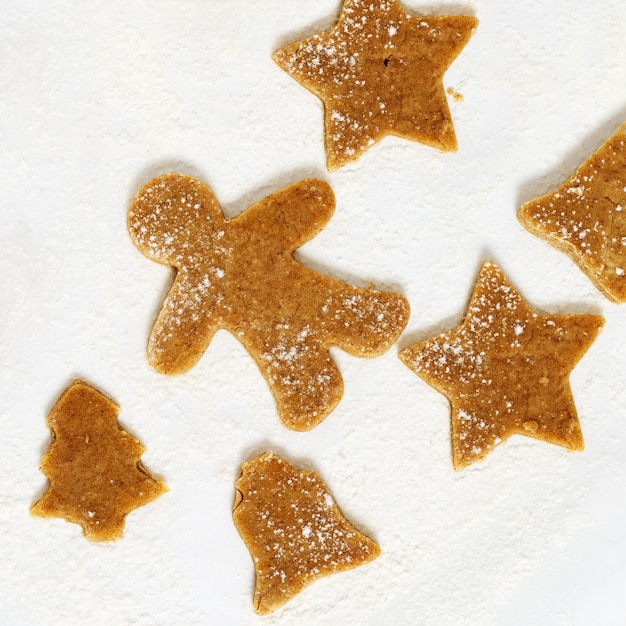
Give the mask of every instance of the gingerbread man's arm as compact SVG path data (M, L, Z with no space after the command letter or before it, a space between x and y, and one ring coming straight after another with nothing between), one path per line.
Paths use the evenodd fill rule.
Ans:
M339 289L330 294L322 309L324 325L328 333L328 344L338 346L352 354L363 357L374 357L382 354L395 342L408 322L410 311L408 302L405 297L398 293L381 291L354 287L346 284L343 289Z
M229 225L247 233L246 238L252 243L256 242L273 254L290 253L317 235L332 216L335 204L334 193L328 184L318 179L305 179L280 190L257 203L232 220ZM267 249L271 246L272 250Z
M206 350L219 325L209 316L212 309L206 301L196 297L199 287L196 281L191 281L183 269L178 274L160 310L148 341L147 358L149 363L158 371L165 374L179 374L187 371L194 366Z

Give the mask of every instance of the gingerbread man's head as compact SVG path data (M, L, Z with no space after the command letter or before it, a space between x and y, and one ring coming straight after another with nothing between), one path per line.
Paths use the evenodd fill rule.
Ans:
M225 224L225 219L217 200L207 185L196 179L181 174L171 173L154 178L139 191L133 199L128 214L128 226L131 237L136 246L151 259L160 263L176 267L185 265L186 260L193 259L202 251L211 248L213 239L222 229Z

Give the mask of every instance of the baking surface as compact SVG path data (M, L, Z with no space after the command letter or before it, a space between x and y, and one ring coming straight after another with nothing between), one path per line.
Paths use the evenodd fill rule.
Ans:
M333 25L340 1L224 0L144 3L113 0L97 8L74 0L49 2L5 0L0 17L0 276L2 399L0 406L0 624L60 624L290 624L558 625L621 624L626 607L626 504L625 364L626 309L605 299L568 257L523 230L514 215L521 204L560 185L626 118L623 84L626 77L626 3L616 0L593 4L580 0L480 1L452 4L404 3L413 13L474 15L480 22L475 34L445 76L444 84L463 98L448 98L460 150L455 155L389 136L359 160L330 174L325 169L321 103L271 61L274 49ZM128 237L125 218L131 198L149 178L168 171L188 173L207 181L229 218L288 184L313 175L328 181L337 196L336 212L324 231L296 254L308 266L353 284L399 290L411 302L411 319L398 344L382 357L361 360L334 349L346 392L336 410L312 432L291 432L281 425L269 390L252 360L233 336L220 331L197 366L185 375L167 378L151 369L144 358L148 334L173 275L141 255ZM587 449L580 453L515 436L477 464L456 474L451 467L448 402L399 362L397 350L457 325L462 318L480 265L493 259L537 313L597 313L607 318L603 331L570 377ZM253 565L230 517L240 464L269 449L321 476L349 521L381 545L381 557L362 567L317 582L276 613L262 619L252 613ZM120 424L147 447L142 460L152 474L165 480L170 492L128 515L123 540L103 546L87 542L76 525L31 517L28 510L47 485L37 466L50 440L44 419L64 388L79 376L121 404Z

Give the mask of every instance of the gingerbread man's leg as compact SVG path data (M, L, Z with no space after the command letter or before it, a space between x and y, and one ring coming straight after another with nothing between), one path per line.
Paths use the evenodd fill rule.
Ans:
M262 332L258 331L246 332L243 343L256 360L273 393L281 419L286 426L294 430L303 431L311 429L323 420L335 407L343 395L343 381L338 369L327 350L317 338L305 327L294 334L293 329L285 330L277 329L271 332Z
M342 290L334 289L328 296L321 309L320 317L328 335L327 344L338 346L350 353L359 356L377 356L383 353L396 341L409 320L409 308L408 301L398 293L357 288L346 284Z

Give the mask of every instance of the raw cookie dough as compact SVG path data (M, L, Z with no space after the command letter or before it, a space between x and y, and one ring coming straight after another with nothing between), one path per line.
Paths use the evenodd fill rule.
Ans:
M136 508L145 505L168 490L164 483L151 477L139 460L145 448L137 440L121 428L117 421L118 405L84 382L76 380L67 388L49 414L47 421L52 437L52 442L41 463L41 471L50 481L49 487L31 509L33 515L41 517L59 517L80 525L85 536L92 541L111 541L121 538L127 514Z
M408 347L400 352L400 359L413 371L449 399L452 409L451 424L452 458L455 469L460 469L486 456L495 446L514 434L522 434L562 446L571 450L582 450L584 446L582 434L569 384L569 374L593 342L604 322L603 318L595 315L559 315L541 316L534 313L518 292L513 289L497 266L487 261L480 271L465 319L459 327Z
M276 51L273 56L276 63L291 76L323 101L325 110L325 137L328 170L333 170L359 158L364 151L387 135L396 135L447 151L457 151L457 142L443 85L443 75L467 43L478 22L474 17L458 16L442 17L409 15L397 0L345 0L336 24L330 29Z
M283 424L295 430L309 430L322 421L335 408L343 393L343 379L328 350L337 345L351 354L364 357L380 355L394 343L408 321L409 307L405 298L397 293L357 288L304 267L293 258L293 251L320 232L334 210L334 194L326 182L314 179L303 180L270 195L228 222L212 192L202 181L180 174L168 174L152 180L137 193L129 209L128 225L131 238L142 253L154 261L177 268L176 277L158 315L149 340L147 356L150 364L165 375L186 372L201 358L217 329L226 329L237 337L255 360L273 392Z
M518 212L518 219L528 231L542 238L571 257L600 291L609 299L619 304L626 300L626 122L615 133L599 150L595 153L562 185L555 191L524 204Z
M235 482L236 496L233 513L234 522L253 558L256 574L256 587L254 595L254 610L260 614L266 614L278 609L316 579L353 568L375 559L381 553L377 544L350 525L339 510L326 486L315 472L297 470L286 460L269 452L242 465L242 476Z

